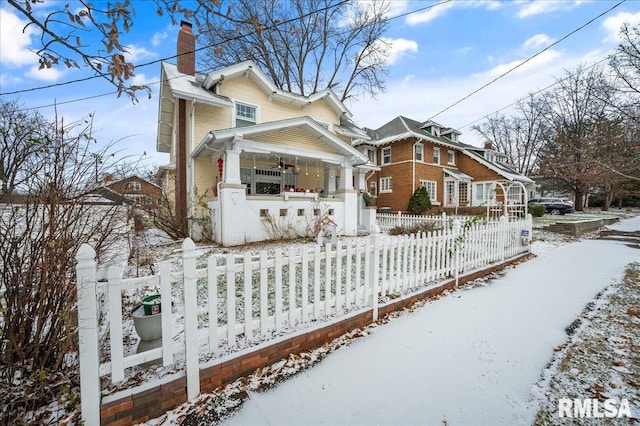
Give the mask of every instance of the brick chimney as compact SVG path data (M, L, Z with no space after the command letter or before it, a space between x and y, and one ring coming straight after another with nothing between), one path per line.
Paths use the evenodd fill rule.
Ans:
M492 142L489 141L485 141L484 144L484 149L490 150L494 149L493 148Z
M177 41L177 69L180 73L192 75L195 75L195 43L196 37L192 32L192 24L185 21L181 21L181 28L178 34Z

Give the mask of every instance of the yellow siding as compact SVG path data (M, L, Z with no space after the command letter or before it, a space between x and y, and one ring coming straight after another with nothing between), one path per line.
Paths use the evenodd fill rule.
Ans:
M193 168L194 166L194 180L193 184L194 190L198 197L203 197L203 201L213 196L213 189L219 180L218 174L217 165L212 164L210 157L202 157L200 158L194 159ZM199 200L194 200L197 205Z
M258 105L259 115L258 119L261 123L281 120L303 116L308 116L319 121L334 124L339 124L339 117L324 100L319 100L308 106L304 109L299 106L295 106L277 101L270 101L267 94L252 80L241 76L229 80L225 80L220 87L219 94L230 98L235 101L245 102ZM229 116L229 123L224 128L232 127L231 118Z
M289 129L285 131L274 132L253 137L251 139L256 141L278 145L285 145L289 148L294 148L317 151L331 153L338 153L337 151L323 142L318 141L317 139L305 132L299 129Z
M212 130L217 130L231 127L231 108L226 108L216 107L204 104L196 104L195 111L195 115L196 119L194 124L195 128L194 137L194 147L200 143L206 134Z

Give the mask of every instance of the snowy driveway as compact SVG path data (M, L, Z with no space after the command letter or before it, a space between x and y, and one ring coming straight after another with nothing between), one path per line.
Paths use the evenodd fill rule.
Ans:
M443 425L445 419L449 425L531 425L537 409L532 390L553 353L553 348L566 340L565 328L575 319L594 296L621 276L624 266L640 259L640 251L617 241L585 240L559 246L543 242L533 245L537 258L518 266L488 285L457 292L374 329L371 335L333 353L318 365L279 385L276 389L266 392L251 392L242 409L226 421L225 425L290 425L313 424L346 425L400 424ZM624 230L640 230L640 216L613 227Z

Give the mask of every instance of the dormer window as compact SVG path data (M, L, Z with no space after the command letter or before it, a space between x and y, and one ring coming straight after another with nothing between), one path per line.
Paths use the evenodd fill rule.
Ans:
M257 108L258 107L241 103L236 103L235 114L235 127L241 127L253 125L257 124Z

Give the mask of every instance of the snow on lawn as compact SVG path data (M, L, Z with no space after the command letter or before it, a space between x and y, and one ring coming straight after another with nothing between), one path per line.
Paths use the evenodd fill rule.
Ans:
M489 285L472 287L432 302L408 315L403 315L381 327L373 328L369 337L337 350L318 365L301 373L268 392L248 392L249 397L242 408L225 424L429 424L531 424L539 407L535 397L541 373L552 357L554 349L566 341L565 330L595 296L621 276L625 266L638 259L638 251L619 242L600 240L583 240L551 248L555 243L543 242L540 250L533 244L538 257L509 271ZM625 229L640 230L640 217L622 222ZM638 416L638 405L631 409Z
M584 313L568 328L568 332L573 334L569 342L556 348L557 353L553 361L545 371L539 384L541 405L535 421L536 425L562 425L571 421L566 418L559 418L559 399L598 399L601 413L605 414L604 401L610 398L617 408L623 410L622 399L626 399L636 421L640 419L640 263L634 263L627 268L623 279L603 292L602 296L588 306ZM590 424L628 424L629 420L623 416L619 419L607 418L598 420L590 419Z

